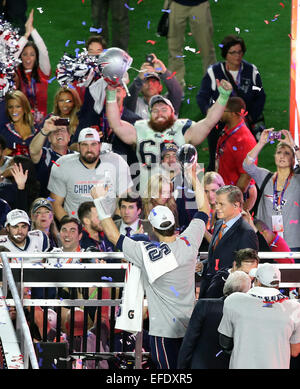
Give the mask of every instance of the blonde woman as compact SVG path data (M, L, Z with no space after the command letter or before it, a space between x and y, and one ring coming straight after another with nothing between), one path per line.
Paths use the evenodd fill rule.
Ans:
M207 225L207 231L211 233L212 233L213 229L216 219L215 205L216 199L216 191L221 187L225 185L224 181L221 175L214 171L210 171L205 173L204 178L204 190L207 196L210 207L209 219Z
M30 212L32 224L32 231L37 229L44 232L48 236L50 243L51 247L60 247L61 245L60 243L59 232L54 219L54 215L52 206L51 201L41 197L35 199L32 204Z
M170 179L166 176L162 174L155 174L148 180L147 189L144 195L143 200L143 205L144 217L147 218L150 212L155 206L160 205L167 206L172 212L175 217L176 228L180 227L178 220L178 212L176 202L173 196L173 185Z
M0 134L6 139L6 144L5 155L24 155L29 157L29 145L37 130L34 126L33 116L31 112L31 107L27 98L24 93L18 90L16 90L5 95L5 105L6 115L9 121L0 127Z

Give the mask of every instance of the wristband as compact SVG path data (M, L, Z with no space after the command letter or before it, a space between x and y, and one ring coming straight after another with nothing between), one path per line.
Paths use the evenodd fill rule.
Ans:
M250 161L254 163L255 161L255 159L248 155L247 156L247 157Z
M219 95L219 96L217 100L218 103L223 106L226 106L228 100L230 96L232 91L230 90L226 90L220 86L218 87Z
M40 132L43 136L47 137L49 135L44 133L43 132L41 128Z
M117 101L116 98L116 90L108 90L107 88L106 93L106 102L108 103L112 103Z
M94 202L98 215L100 221L111 217L107 204L105 204L106 197L102 197L100 198L94 199Z

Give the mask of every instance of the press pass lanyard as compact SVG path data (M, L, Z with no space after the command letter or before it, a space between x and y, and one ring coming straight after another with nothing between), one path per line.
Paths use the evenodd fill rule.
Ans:
M285 204L284 199L284 194L290 182L293 173L290 173L290 174L286 180L282 191L281 192L279 196L279 192L277 190L277 185L278 173L276 173L276 175L274 179L273 180L273 210L279 212L281 211L284 204Z
M224 133L228 136L224 139L224 141L218 146L216 154L218 160L221 155L222 155L224 151L224 147L229 138L233 135L243 126L244 122L243 120L233 131L228 134Z

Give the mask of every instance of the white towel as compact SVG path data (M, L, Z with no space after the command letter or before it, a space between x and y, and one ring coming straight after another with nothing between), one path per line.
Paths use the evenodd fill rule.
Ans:
M100 114L103 109L106 95L106 88L107 84L106 81L102 78L101 78L96 81L90 85L89 90L95 102L94 103L94 109L97 114Z
M140 243L143 256L144 265L146 270L149 282L152 283L164 274L173 270L179 266L174 255L166 243L160 243L160 246L156 246L153 242L145 245L143 242L138 242Z
M129 263L125 275L125 285L123 291L122 297L122 301L119 308L119 312L116 321L115 328L134 333L142 331L142 324L144 289L141 278L141 272L139 268Z

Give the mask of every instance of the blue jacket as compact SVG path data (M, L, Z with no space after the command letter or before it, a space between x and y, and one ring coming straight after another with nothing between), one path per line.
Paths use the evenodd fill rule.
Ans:
M245 102L247 110L252 122L256 122L259 117L263 112L266 96L262 84L261 76L255 65L251 64L244 60L242 60L241 66L240 81L238 86L238 96L242 98ZM225 79L229 81L225 71L225 62L219 62L212 65L208 68L206 73L202 80L201 86L196 97L197 102L203 114L206 115L208 108L214 104L219 95L216 83L216 79L220 80ZM231 96L237 96L237 94L233 91Z

